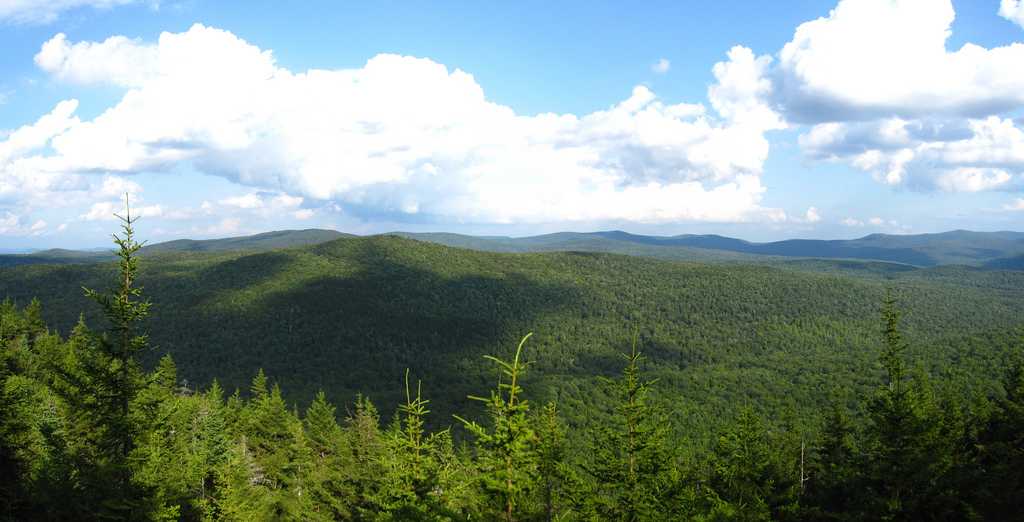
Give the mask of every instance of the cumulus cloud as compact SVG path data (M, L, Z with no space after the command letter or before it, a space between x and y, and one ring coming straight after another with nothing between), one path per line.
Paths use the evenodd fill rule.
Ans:
M118 215L124 215L124 202L114 202L100 202L94 203L86 213L79 217L85 221L116 220ZM160 217L165 215L165 210L162 206L158 205L139 206L133 205L130 210L133 217Z
M998 15L1024 28L1024 1L1020 0L1001 0Z
M289 213L298 219L307 219L312 216L312 209L299 209L305 198L293 196L282 192L272 192L258 191L223 199L218 202L221 208L217 209L219 214L227 210L244 210L263 217L267 217ZM210 202L204 202L203 209L210 213L215 208Z
M821 221L821 216L819 210L814 206L808 208L805 214L804 218L806 222L811 223L815 223Z
M803 151L811 159L844 162L870 173L881 183L924 191L973 192L992 190L1021 190L1024 186L1024 131L1006 114L1024 106L1024 44L1019 43L988 49L969 43L954 51L946 48L955 14L950 0L841 0L829 15L800 25L789 43L781 50L777 67L766 73L773 83L772 104L790 121L813 125L798 138ZM1003 0L999 14L1010 19L1020 12L1020 2Z
M664 58L661 58L650 67L652 71L658 74L662 74L666 73L670 70L671 64L669 60Z
M0 21L8 21L16 23L29 23L38 24L54 22L63 13L71 10L86 7L100 9L107 9L136 2L138 0L2 0L0 4Z
M221 200L219 204L244 209L253 209L262 207L263 203L262 199L256 193L252 193L244 195L232 197Z
M473 76L427 59L379 54L359 69L291 71L277 66L272 55L226 31L197 25L183 33L164 33L153 45L117 36L101 42L70 42L60 34L44 44L35 61L59 80L86 84L107 83L127 89L121 101L90 121L74 119L74 101L66 102L56 119L64 123L36 138L50 149L22 148L18 160L0 162L0 176L9 177L15 163L32 174L74 176L101 171L121 176L144 171L169 171L182 162L242 184L294 198L339 203L350 212L466 222L537 222L620 220L647 222L785 220L783 211L762 207L761 171L770 147L763 133L785 125L767 103L772 84L763 80L771 57L755 57L749 49L736 47L713 69L718 82L708 90L714 115L699 104L666 104L645 86L636 87L628 98L604 110L584 115L550 114L527 116L488 100ZM263 199L245 195L224 205L263 205Z
M913 117L941 115L985 116L1021 106L1024 102L1024 69L1018 65L1024 61L1024 43L988 49L969 43L952 52L946 48L955 14L951 0L841 0L828 16L801 24L796 30L793 39L780 51L777 75L780 99L789 120L804 122L860 120L890 116Z
M35 55L34 60L38 67L61 80L84 85L107 83L129 87L140 85L155 74L153 67L156 63L155 48L143 44L139 41L120 36L113 36L102 42L81 42L70 44L63 33L59 33L43 44L41 50Z
M773 84L766 75L772 63L771 56L757 56L748 48L741 46L734 46L728 53L729 61L716 63L712 70L717 82L709 88L708 96L711 103L718 113L731 122L748 126L753 129L782 129L787 126L780 116L769 104L769 99L773 94Z
M120 176L104 174L72 172L57 168L49 168L51 160L39 155L39 151L48 147L53 139L82 122L73 114L77 108L77 101L69 100L60 103L49 113L39 118L36 122L23 126L8 133L5 140L0 141L0 204L5 206L38 207L57 207L81 203L83 201L122 196L126 193L136 193L141 190L137 183Z
M45 232L47 226L46 222L42 220L28 221L22 216L17 215L10 211L4 211L0 216L0 235L21 236L36 236Z
M1004 205L1003 209L1009 211L1024 211L1024 198L1016 198L1014 201L1008 204Z
M850 217L848 217L843 219L840 223L845 226L852 227L860 227L864 226L864 222L860 220Z
M920 190L940 190L950 192L975 192L989 190L1019 190L1024 187L1024 132L1012 119L993 116L983 119L955 120L907 120L892 118L870 122L830 123L816 125L799 137L799 144L810 158L847 162L856 167L871 173L881 182L892 185L901 185Z

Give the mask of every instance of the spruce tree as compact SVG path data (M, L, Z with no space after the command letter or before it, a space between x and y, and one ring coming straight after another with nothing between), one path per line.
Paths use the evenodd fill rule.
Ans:
M520 382L527 364L521 360L523 346L532 334L526 334L519 343L512 361L507 361L491 356L484 356L499 367L498 385L487 398L472 396L470 398L484 403L491 421L486 426L455 416L474 437L480 473L480 486L492 509L492 514L507 522L512 522L523 518L521 506L528 498L537 481L538 467L536 449L536 435L528 418L529 402L522 398Z
M309 446L313 456L309 478L309 488L313 509L310 518L321 520L339 520L352 518L351 507L353 500L351 492L347 490L343 475L342 457L343 445L343 434L335 415L335 407L328 402L323 391L319 391L305 414L304 423Z
M936 444L937 411L928 408L928 394L921 380L910 381L905 360L907 345L899 328L900 315L894 298L890 293L884 300L882 311L884 344L880 358L886 372L885 384L868 404L868 423L866 433L865 489L868 494L861 505L869 510L864 516L886 520L913 520L925 516L928 511L927 500L939 470L937 464L944 458Z
M565 519L570 516L569 506L573 488L581 489L581 485L568 463L568 452L569 448L565 427L559 416L555 402L549 402L541 410L535 421L538 443L537 449L538 457L538 470L540 478L540 495L543 508L543 519L548 522Z
M231 447L230 423L228 417L228 412L224 404L223 390L216 378L205 393L193 396L191 400L195 403L191 424L187 429L188 449L192 471L188 474L190 480L188 490L191 495L191 508L202 520L214 520L220 517L216 500L223 485L217 474L225 462Z
M397 520L431 520L444 510L438 502L437 491L439 487L439 471L438 453L441 433L429 434L424 430L429 401L422 398L421 385L417 383L415 397L411 392L408 369L405 375L405 388L406 402L398 406L398 415L386 438L387 451L382 462L385 468L384 484L378 502L381 509Z
M970 497L974 513L981 520L1024 520L1024 348L1018 348L1008 364L1008 368L1003 378L1003 394L993 401L992 410L982 422L973 444L974 453L960 473L969 477L970 482L965 492Z
M596 489L591 493L590 508L601 519L626 521L657 520L666 516L676 484L672 458L667 446L668 427L667 419L648 403L648 394L654 381L643 380L640 367L643 357L637 346L638 340L634 338L630 354L623 354L626 362L622 378L615 384L619 400L612 425L599 426L591 446L591 460L584 468L592 476Z
M20 378L23 372L19 360L19 352L27 348L28 342L24 327L24 317L9 300L0 305L0 471L0 504L0 520L17 520L27 507L27 478L28 463L24 461L24 453L27 448L26 439L31 430L31 421L26 407L33 398Z
M265 376L261 372L254 380L253 388L259 392L250 404L247 431L247 447L256 466L249 482L258 486L253 493L260 496L256 512L260 518L266 517L281 520L300 520L309 497L305 482L305 473L309 471L308 451L300 422L289 411L283 399L279 386L275 384L268 394L264 392L266 384Z
M711 484L714 495L712 506L713 519L724 519L742 521L766 521L771 519L772 511L770 501L778 482L778 475L773 466L771 442L763 419L748 406L742 408L737 419L719 437L714 448L712 459L713 470Z
M122 235L114 234L114 242L118 246L119 270L116 286L106 294L84 288L86 295L99 305L108 323L107 332L95 334L81 320L72 333L68 346L70 352L51 368L51 387L65 405L68 461L74 472L69 474L77 484L64 501L64 505L89 512L98 517L122 520L146 519L151 508L148 489L132 479L139 461L131 455L143 431L142 420L131 412L136 398L145 383L136 357L148 348L148 336L139 333L139 323L149 315L150 302L142 298L142 288L137 286L138 252L142 245L135 240L134 227L137 218L133 218L126 201L126 215L117 217L122 221Z
M858 471L855 460L857 453L852 422L848 414L838 400L834 400L821 434L819 446L815 452L806 491L802 498L805 510L814 520L844 520L849 518L849 514L856 501L852 492L861 490Z
M352 415L347 418L344 430L344 449L342 453L342 473L345 483L344 489L351 499L352 520L371 520L375 518L375 499L379 498L385 469L382 463L385 452L385 442L380 429L380 418L377 409L369 399L361 395L357 397Z

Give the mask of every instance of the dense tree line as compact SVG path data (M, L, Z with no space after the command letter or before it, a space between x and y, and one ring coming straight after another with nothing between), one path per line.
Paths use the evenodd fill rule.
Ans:
M613 255L576 253L501 254L455 249L398 237L343 238L315 246L255 253L223 252L144 255L138 275L153 303L154 315L140 323L152 347L138 354L142 368L153 370L163 354L171 354L189 388L208 388L215 378L227 390L246 390L259 367L281 385L287 403L309 404L319 391L342 411L362 393L379 403L385 424L405 398L401 378L406 369L423 382L423 392L431 401L428 430L444 429L456 414L475 419L484 414L484 403L467 399L491 385L493 369L483 355L505 353L528 331L534 332L525 355L531 366L522 383L528 396L539 403L558 402L571 439L609 417L615 398L601 379L621 373L620 353L629 352L634 331L645 355L645 372L659 383L649 395L703 452L736 415L738 405L749 404L761 417L810 431L817 412L827 410L833 387L855 395L868 394L885 374L876 355L878 306L887 287L892 287L906 313L900 325L911 342L906 356L926 372L972 396L998 393L996 374L1024 319L1024 272L999 272L957 267L891 272L862 271L858 263L818 261L835 269L834 274L767 266L682 263ZM0 294L25 307L35 296L45 304L41 316L51 329L68 337L83 313L87 325L103 325L106 317L80 290L81 285L99 289L118 276L116 264L0 268Z
M576 434L565 421L566 404L532 402L529 387L529 335L506 357L487 357L496 379L472 415L432 420L431 402L407 371L400 403L388 422L369 398L359 397L341 413L319 392L303 411L285 401L280 387L259 370L246 393L226 393L216 381L202 390L185 385L169 355L146 372L138 361L150 342L140 328L151 309L136 283L138 247L128 218L118 242L120 259L115 287L107 293L86 290L104 316L105 330L95 330L82 319L65 338L47 328L38 300L20 309L8 300L0 306L0 470L0 519L19 520L626 520L1024 520L1024 365L1019 356L988 395L964 393L956 379L932 379L924 367L911 362L895 299L885 299L875 353L885 371L871 393L836 395L817 419L796 414L768 419L751 406L740 404L707 445L694 444L687 434L702 431L673 414L651 394L663 385L645 372L645 340L637 333L614 375L600 386L606 409L574 413L598 418Z

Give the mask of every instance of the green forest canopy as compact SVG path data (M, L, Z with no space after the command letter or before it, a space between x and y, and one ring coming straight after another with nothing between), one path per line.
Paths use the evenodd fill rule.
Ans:
M417 305L429 299L456 322L467 315L466 303L436 301L453 293L507 323L569 317L567 307L636 325L626 357L559 369L557 357L522 358L527 335L510 360L489 356L491 395L471 398L482 404L473 421L456 415L470 443L457 443L451 428L427 430L431 401L405 376L404 396L389 427L382 428L375 406L358 396L340 426L326 394L318 393L304 414L289 410L280 388L258 370L245 397L237 392L225 401L218 381L202 389L183 385L169 355L145 373L137 358L150 350L144 326L157 327L169 319L156 316L147 324L151 304L138 287L138 248L126 219L117 271L103 270L118 285L109 292L85 290L105 318L106 331L94 330L81 318L66 339L49 331L38 300L21 309L7 300L0 308L0 466L0 516L8 519L227 520L580 520L913 520L1019 520L1024 504L1024 364L1019 347L1001 379L974 358L1000 355L1000 336L952 336L943 329L944 309L920 306L915 335L932 346L914 357L893 294L886 293L880 318L860 324L849 314L863 304L818 299L810 309L799 298L839 298L836 276L806 276L798 285L786 271L732 270L724 277L704 267L649 264L630 283L659 268L672 290L746 290L744 302L732 308L648 306L642 312L692 311L690 327L724 323L723 308L750 322L752 358L734 358L744 330L710 329L707 338L734 336L715 351L684 353L657 344L674 330L640 313L600 309L599 289L635 304L650 296L650 285L616 286L622 271L599 271L593 267L622 268L622 258L603 256L523 256L518 272L486 272L488 255L446 265L408 241L337 243L292 254L313 268L317 261L362 260L335 278L351 286L331 287L325 274L298 283L300 288L346 290L373 314L383 306L359 280L400 283L411 302L389 303L394 329L432 317ZM766 383L816 370L795 362L845 350L861 368L881 367L852 380L789 382L790 403L768 395L726 391L713 382L685 381L692 366L710 366L742 380L768 373ZM958 326L989 323L995 333L1009 325L1016 296L996 278L954 287L940 278L904 281L900 292L911 304L958 294L957 305L979 304L987 318L960 313ZM746 364L777 355L758 347L777 341L780 348L796 346L817 312L848 319L851 327L834 336L811 353L792 348L785 364L745 374ZM272 295L278 287L237 269L208 280L232 282L213 294L212 306L245 311L257 297L237 288L239 279ZM267 256L214 259L213 272L225 263L258 261L248 268L266 269ZM706 413L720 407L723 425L681 414L689 409ZM438 266L430 275L387 261L395 258ZM776 328L764 328L750 310L775 310ZM545 313L524 317L523 293L545 306ZM621 338L611 323L586 339L609 335L608 350ZM846 280L847 292L870 294L876 287ZM833 393L818 411L810 399L827 386ZM570 436L564 419L589 420ZM517 292L487 285L511 277ZM838 366L815 369L829 378L843 377ZM582 370L618 376L594 382ZM175 272L158 272L171 290ZM539 268L548 284L531 287ZM529 396L552 395L544 407ZM664 401L651 400L654 390L662 390ZM504 302L520 305L500 315ZM707 398L712 409L693 408ZM578 396L557 381L577 386ZM178 338L193 334L190 322ZM646 365L641 348L654 355ZM775 339L761 332L789 333ZM752 406L774 412L766 418Z

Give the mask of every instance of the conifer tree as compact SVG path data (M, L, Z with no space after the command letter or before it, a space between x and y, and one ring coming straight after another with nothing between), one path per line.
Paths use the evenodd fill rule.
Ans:
M119 261L119 273L116 287L107 294L84 288L86 295L99 305L108 323L108 331L96 335L80 321L72 333L69 348L73 351L53 369L52 387L66 405L70 464L76 469L72 475L79 484L75 490L82 493L66 500L66 505L74 506L76 502L99 517L127 520L148 518L150 492L132 479L139 460L131 457L143 428L138 417L132 414L133 403L145 381L136 357L148 347L148 336L139 333L139 323L149 315L150 302L142 298L142 288L137 286L138 252L142 245L134 239L134 225L137 219L132 217L126 200L125 216L116 216L122 221L122 236L113 235Z
M385 443L380 428L380 417L376 408L368 398L360 395L357 398L352 415L346 421L346 426L344 430L344 450L342 454L342 461L345 489L351 496L352 520L370 520L375 518L375 506L374 499L378 498L383 484L384 468L382 464L385 451Z
M591 460L585 469L593 477L596 487L591 496L591 508L601 519L626 521L655 520L664 517L669 509L665 501L671 497L675 486L673 462L667 447L667 420L648 403L648 393L653 382L642 379L640 364L643 358L637 347L638 342L635 336L630 354L624 355L626 362L622 378L616 383L619 399L613 424L596 428L596 437L592 444Z
M222 468L231 446L230 426L227 409L224 404L223 389L215 378L209 388L204 394L195 396L193 400L197 403L194 416L189 432L189 447L195 473L190 474L191 484L188 490L192 492L194 509L202 520L218 519L216 498L222 485L218 478L217 471Z
M288 519L299 520L309 496L306 490L304 473L309 471L307 460L308 452L300 423L288 410L277 384L272 387L269 394L265 393L266 379L261 371L254 380L253 388L257 395L250 404L251 410L246 431L248 435L247 448L251 453L257 468L250 480L259 485L258 492L261 496L257 512L262 516L284 520Z
M882 311L884 345L880 359L886 371L886 385L877 392L868 405L868 421L865 446L867 461L865 465L866 490L869 494L863 505L869 508L868 516L891 520L911 520L926 515L928 506L923 500L929 496L938 470L936 464L944 457L937 451L936 420L927 409L927 390L922 389L923 383L910 381L904 359L907 346L899 329L900 314L893 296L889 293L884 300Z
M583 489L568 463L568 442L566 438L566 429L558 414L557 405L553 402L549 402L541 410L536 420L538 445L537 445L541 503L543 507L543 519L548 522L568 518L568 497L572 495L572 489Z
M741 409L737 419L717 440L712 458L713 470L711 485L716 496L712 509L713 519L724 519L742 521L769 521L772 515L770 501L778 480L773 465L770 440L763 419L748 406Z
M477 460L480 471L480 486L493 510L493 514L508 522L522 519L521 507L535 486L537 478L536 434L530 425L528 401L522 398L521 379L527 364L521 360L523 346L532 334L526 334L519 343L512 361L508 362L493 356L485 356L499 367L499 384L487 398L472 396L470 398L484 403L491 421L486 426L455 416L474 437L477 450Z
M25 407L32 397L24 385L18 378L22 372L17 352L27 347L28 341L24 328L24 315L18 311L10 301L5 301L0 307L0 471L0 503L0 520L15 520L27 506L25 485L28 466L23 458L31 421Z
M335 407L328 402L323 391L319 391L305 414L304 423L309 446L313 456L309 478L309 487L313 510L311 518L322 520L333 520L350 519L352 515L350 508L353 500L345 484L341 456L343 441L343 434L335 415Z
M385 468L384 485L378 500L381 510L398 520L428 520L443 511L436 496L439 479L438 448L441 434L427 434L425 427L425 418L429 411L426 407L430 402L422 398L421 385L417 383L415 397L411 393L408 369L405 378L406 402L398 406L398 418L387 434L386 443L388 449L382 462Z
M852 422L846 411L838 401L833 401L831 409L825 420L819 447L815 453L815 458L811 468L808 487L803 501L816 520L846 520L855 500L852 492L861 490L855 459L856 451Z
M975 516L984 520L1024 520L1024 348L1018 348L1011 358L1003 380L1003 395L994 400L992 410L982 423L973 445L974 453L959 473L968 477L969 482L965 492L972 500L971 504L975 507Z

